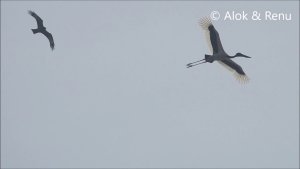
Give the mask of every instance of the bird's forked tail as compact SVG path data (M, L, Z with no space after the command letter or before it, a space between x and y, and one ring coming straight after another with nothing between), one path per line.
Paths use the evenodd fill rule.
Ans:
M38 29L31 29L34 34L38 33Z

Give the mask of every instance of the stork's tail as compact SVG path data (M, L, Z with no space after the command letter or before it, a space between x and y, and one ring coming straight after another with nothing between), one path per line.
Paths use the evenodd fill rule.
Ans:
M212 63L214 60L212 56L210 55L205 55L205 58L206 62Z
M31 29L34 34L38 33L39 32L38 29Z

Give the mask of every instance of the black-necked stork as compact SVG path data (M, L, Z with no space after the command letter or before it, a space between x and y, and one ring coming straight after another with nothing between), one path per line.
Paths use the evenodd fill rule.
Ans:
M219 35L217 31L214 27L210 19L208 18L202 18L199 23L201 27L202 27L204 31L206 36L207 42L209 44L209 48L213 55L205 55L205 58L201 60L187 64L187 68L208 62L211 63L215 61L216 61L225 67L232 72L233 72L237 80L244 83L249 81L249 79L245 73L240 65L239 65L230 59L232 58L239 57L252 58L250 57L240 53L236 53L234 56L230 56L224 51Z
M44 27L43 22L43 20L34 12L29 10L28 13L36 19L37 23L37 29L31 29L34 34L39 33L41 33L45 35L48 39L50 43L50 46L53 51L54 47L54 41L51 33L49 33L46 29L46 27Z

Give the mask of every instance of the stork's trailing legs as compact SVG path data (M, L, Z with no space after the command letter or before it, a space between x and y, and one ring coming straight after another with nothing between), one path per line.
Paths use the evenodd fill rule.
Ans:
M189 68L203 63L206 63L206 61L202 62L200 62L206 59L201 59L203 60L200 60L187 64L187 68Z
M200 62L206 59L203 59L192 63L187 64L187 68L188 68L201 64L206 63L206 61L202 62Z
M211 55L205 55L205 58L201 60L200 60L187 64L187 68L188 68L201 64L208 62L211 63L214 61ZM204 62L201 62L202 61Z

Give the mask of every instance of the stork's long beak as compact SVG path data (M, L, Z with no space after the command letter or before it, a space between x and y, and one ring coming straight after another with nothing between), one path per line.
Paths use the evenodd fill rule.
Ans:
M250 56L242 55L243 57L248 58L252 58Z

